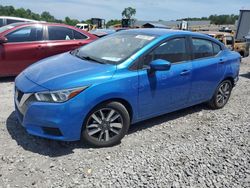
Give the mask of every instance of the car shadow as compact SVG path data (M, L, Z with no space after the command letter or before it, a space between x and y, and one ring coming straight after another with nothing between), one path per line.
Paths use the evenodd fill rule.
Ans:
M2 77L4 78L0 78L0 83L3 83L14 82L15 78L16 77Z
M11 136L17 143L20 146L24 149L32 152L51 157L57 157L74 153L74 149L80 148L83 149L87 149L92 148L85 144L80 141L72 142L67 142L51 140L46 139L30 135L26 131L18 122L14 112L12 112L8 118L6 122L6 126L8 131ZM162 123L175 119L203 110L208 110L207 105L203 104L198 105L181 110L160 116L132 125L129 130L127 134L132 134L138 131L141 131ZM97 147L92 149L98 149Z
M204 103L190 107L177 111L166 114L149 119L135 124L131 126L128 132L128 134L132 134L135 132L150 128L156 125L163 124L161 123L167 122L172 120L177 119L181 117L184 117L190 114L194 113L199 112L202 110L210 110L206 104Z
M240 74L241 77L244 77L250 79L250 72L244 74Z
M56 157L66 155L73 153L73 150L77 148L88 148L80 143L80 141L76 142L64 142L46 139L30 135L26 131L21 125L18 121L15 115L15 112L12 112L7 119L6 124L7 129L12 138L16 141L19 146L28 151L51 157Z

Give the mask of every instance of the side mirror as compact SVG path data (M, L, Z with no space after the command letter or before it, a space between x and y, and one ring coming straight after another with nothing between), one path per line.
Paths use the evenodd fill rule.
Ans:
M165 71L170 69L171 65L172 64L168 61L161 59L156 59L158 60L153 60L150 64L150 68L154 71Z
M8 41L8 39L6 37L2 36L0 38L0 44L7 43Z

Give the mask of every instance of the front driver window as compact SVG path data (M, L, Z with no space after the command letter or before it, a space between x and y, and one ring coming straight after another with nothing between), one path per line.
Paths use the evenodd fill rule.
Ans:
M144 58L144 65L149 65L151 61L158 59L162 59L168 61L172 63L180 62L188 60L188 54L186 50L186 42L185 38L175 38L163 43L147 55Z
M26 42L37 41L41 41L43 37L43 30L41 25L41 27L37 26L38 27L27 27L16 30L10 33L5 36L8 40L8 42Z

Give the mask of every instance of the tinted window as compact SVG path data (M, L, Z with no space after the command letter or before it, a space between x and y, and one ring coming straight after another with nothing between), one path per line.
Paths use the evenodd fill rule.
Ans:
M172 63L184 61L188 60L188 55L186 49L186 47L185 38L177 38L168 41L162 44L147 55L146 55L144 60L144 64L149 65L152 60L161 59L167 60L168 61Z
M42 27L24 27L26 28L22 28L15 31L6 35L6 37L8 40L8 42L23 42L38 41L42 40L43 31Z
M1 28L4 24L4 20L2 19L0 19L0 26Z
M226 38L226 45L233 45L233 37L229 36L224 37Z
M20 22L24 22L21 20L17 20L11 19L7 19L6 21L8 26L8 24L10 24Z
M49 26L48 28L49 40L70 40L74 39L74 35L73 32L74 30L64 27Z
M86 36L85 35L78 32L74 30L73 33L74 31L74 39L85 39L88 37Z
M207 57L212 56L214 55L213 51L213 47L212 42L208 41L210 40L198 39L192 39L193 47L194 59L203 58Z
M214 55L217 55L221 50L221 49L220 45L219 45L215 43L213 43L213 47Z

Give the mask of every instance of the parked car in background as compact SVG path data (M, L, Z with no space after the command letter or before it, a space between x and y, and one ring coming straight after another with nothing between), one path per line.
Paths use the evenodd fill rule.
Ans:
M4 16L0 16L0 27L14 23L21 22L38 22L40 21L28 19L16 17Z
M63 24L47 23L16 23L7 25L0 28L0 77L9 76L14 76L18 74L27 67L33 63L41 59L57 54L72 50L80 47L91 42L97 38L97 37L89 33L71 26Z
M114 33L117 31L114 29L97 29L95 30L90 31L90 33L100 38Z
M91 30L93 26L91 24L79 23L78 24L77 23L75 27L79 28L79 29L87 31Z
M233 34L226 32L207 31L206 31L204 31L200 33L206 34L214 38L215 38L224 44L225 44L225 46L231 50L238 52L243 57L248 57L249 55L249 43L245 41L239 41L235 40L235 38Z
M178 31L163 29L134 29L119 32L106 36L78 49L45 59L29 67L18 76L15 81L15 98L16 114L19 121L30 134L52 139L71 141L83 138L85 142L100 147L118 144L127 132L130 124L201 103L206 102L214 109L222 108L228 101L233 87L238 79L241 56L237 53L229 50L217 40L202 34L183 31Z
M125 28L114 28L112 29L97 29L89 31L90 33L100 38L114 33L119 31L126 30Z

